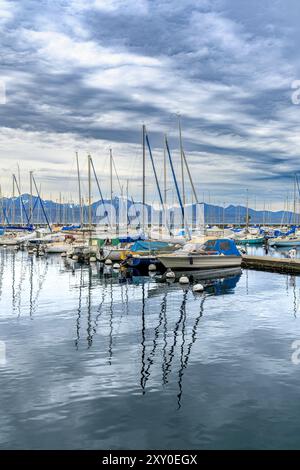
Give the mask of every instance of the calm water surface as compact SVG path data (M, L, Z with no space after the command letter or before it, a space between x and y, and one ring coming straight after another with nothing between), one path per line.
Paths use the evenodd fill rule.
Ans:
M88 449L259 448L300 448L300 365L294 365L291 360L293 341L300 340L300 278L264 272L247 271L232 277L210 282L203 294L194 294L190 288L183 288L176 284L159 284L152 278L135 276L127 278L108 270L103 271L98 267L79 266L55 256L46 258L29 257L27 253L1 250L0 255L0 337L2 349L6 345L6 362L3 350L0 356L0 448L27 449Z

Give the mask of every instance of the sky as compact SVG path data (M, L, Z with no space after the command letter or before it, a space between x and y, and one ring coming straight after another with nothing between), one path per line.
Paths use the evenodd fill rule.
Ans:
M219 203L245 203L247 188L251 203L261 207L264 200L275 208L281 208L289 192L290 199L293 188L293 174L299 170L300 138L300 108L297 91L300 87L299 21L300 5L298 0L144 0L28 0L16 1L0 0L0 163L1 167L0 182L4 194L9 195L12 191L11 175L20 167L23 192L29 190L28 173L32 169L44 196L56 199L60 191L65 198L76 198L77 189L75 152L78 150L84 194L87 190L87 154L91 152L104 195L109 196L109 149L112 148L121 188L127 187L134 200L141 200L142 188L141 180L142 166L141 127L146 124L161 185L163 178L163 136L167 133L178 179L180 176L180 160L178 136L178 114L180 114L183 132L183 143L199 199ZM147 155L146 195L149 202L159 200L149 160ZM174 185L168 168L168 198L175 199ZM114 195L120 192L118 180L114 175ZM191 193L187 180L186 187L188 200ZM93 197L99 197L93 184Z

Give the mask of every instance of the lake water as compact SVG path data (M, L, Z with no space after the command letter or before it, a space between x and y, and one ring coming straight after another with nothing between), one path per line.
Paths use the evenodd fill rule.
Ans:
M246 271L231 277L209 282L203 294L194 294L190 288L184 288L177 284L159 284L153 278L136 276L128 277L97 266L79 266L58 257L37 258L24 252L15 252L3 249L0 253L0 449L189 449L300 448L300 410L298 401L300 385L300 366L292 358L292 343L300 338L300 281L297 277L264 272Z

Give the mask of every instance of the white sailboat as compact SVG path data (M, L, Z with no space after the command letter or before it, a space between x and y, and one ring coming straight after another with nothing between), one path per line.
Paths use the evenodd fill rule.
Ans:
M300 237L299 232L298 232L294 230L294 233L286 234L288 235L283 235L279 237L273 238L268 240L269 246L282 247L287 247L300 246ZM295 174L294 177L294 198L293 219L293 223L295 227L297 220L296 206L297 208L296 187L296 182L298 185L298 181L297 174Z

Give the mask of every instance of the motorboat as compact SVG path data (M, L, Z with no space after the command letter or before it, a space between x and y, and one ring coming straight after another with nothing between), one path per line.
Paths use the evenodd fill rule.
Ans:
M300 237L298 236L292 235L290 236L286 236L274 238L269 240L268 242L269 246L283 247L287 247L300 246Z
M240 236L238 235L235 236L235 241L239 244L245 245L247 244L252 245L256 245L263 244L265 240L265 236L263 235L256 235L249 233L241 235Z
M185 271L207 269L211 269L235 267L241 266L242 258L240 253L233 239L224 239L210 238L203 242L197 243L188 242L183 248L171 254L157 255L158 260L168 269Z

